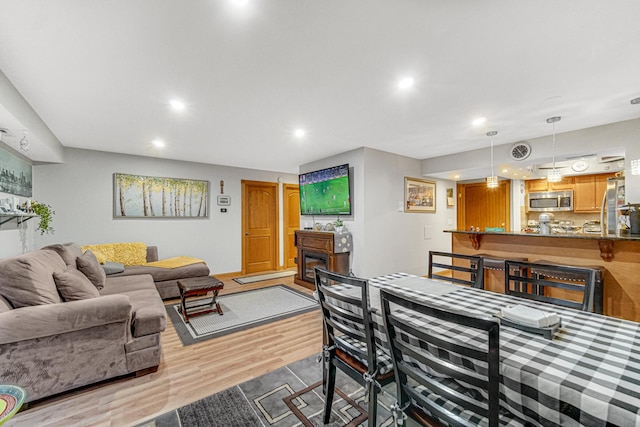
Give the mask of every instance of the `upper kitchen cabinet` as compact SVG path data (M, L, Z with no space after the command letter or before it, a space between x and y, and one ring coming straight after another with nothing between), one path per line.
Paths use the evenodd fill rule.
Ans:
M615 175L613 174L600 174L596 175L575 176L574 195L574 212L599 212L601 208L603 196L607 187L607 179Z
M574 177L563 177L562 181L558 182L548 182L547 179L535 179L526 181L526 188L527 192L548 191L566 190L570 190L574 188Z

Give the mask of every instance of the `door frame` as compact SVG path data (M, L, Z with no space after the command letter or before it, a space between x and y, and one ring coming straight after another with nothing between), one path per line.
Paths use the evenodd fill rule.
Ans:
M274 245L271 249L273 258L275 261L275 271L281 270L280 259L280 196L280 185L276 182L245 180L241 180L241 197L242 201L241 208L241 243L242 259L241 274L246 276L247 272L246 264L247 262L247 246L245 237L247 232L248 212L246 208L247 186L252 185L256 185L272 187L275 189L274 196L274 220L275 224L271 224L274 235Z
M284 249L283 252L283 263L282 268L292 268L296 266L287 266L287 260L293 257L289 254L289 246L287 243L287 227L289 223L289 210L287 192L290 189L295 189L299 192L299 184L284 183L282 187L283 201L283 223L282 240ZM293 258L297 255L297 251L294 249ZM300 215L298 215L298 228L300 223Z

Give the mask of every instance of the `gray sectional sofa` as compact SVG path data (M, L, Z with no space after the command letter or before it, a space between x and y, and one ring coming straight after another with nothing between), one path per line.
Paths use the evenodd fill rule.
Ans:
M22 386L27 392L27 401L36 400L99 381L132 373L142 374L155 371L161 360L160 334L166 327L166 312L153 278L148 274L133 274L108 278L90 250L82 254L79 244L51 245L51 246L0 261L0 376L2 383Z

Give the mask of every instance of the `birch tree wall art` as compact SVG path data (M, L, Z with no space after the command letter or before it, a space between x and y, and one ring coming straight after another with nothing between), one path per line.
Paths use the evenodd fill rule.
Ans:
M114 173L114 218L208 218L208 203L209 185L208 181L185 179L145 176Z

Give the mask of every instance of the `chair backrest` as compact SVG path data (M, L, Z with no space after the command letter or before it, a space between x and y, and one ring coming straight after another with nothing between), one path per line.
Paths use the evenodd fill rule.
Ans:
M594 293L596 285L596 270L590 268L526 262L519 262L507 260L505 264L505 293L514 296L590 312L594 310Z
M382 289L381 296L384 321L395 372L400 408L408 407L408 413L416 419L432 418L436 421L450 425L478 425L485 418L490 426L497 426L499 417L499 388L500 378L499 344L500 326L497 319L483 316L474 316L423 302L412 301L391 291Z
M315 266L315 278L316 288L323 315L323 320L327 341L329 347L336 345L357 359L367 361L367 366L374 370L377 365L373 327L373 323L369 307L368 284L366 279L342 275ZM360 342L363 346L353 345L353 340Z
M454 283L470 286L474 288L483 289L484 285L484 278L483 261L483 257L436 251L429 251L428 277L448 281ZM434 272L434 268L441 268L447 270L446 274L439 272ZM461 273L463 274L456 274L456 272Z

